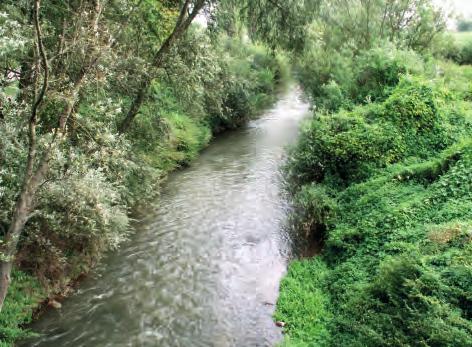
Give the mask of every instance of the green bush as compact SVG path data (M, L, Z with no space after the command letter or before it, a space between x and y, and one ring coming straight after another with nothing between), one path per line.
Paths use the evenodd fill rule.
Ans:
M325 111L334 112L342 108L351 109L355 104L381 101L387 98L392 90L399 82L402 76L407 74L420 75L424 72L424 61L416 52L398 49L392 44L385 44L368 50L361 51L354 55L351 49L345 49L338 51L331 51L317 46L303 55L298 64L299 78L304 87L312 97L317 108Z
M459 71L468 74L468 69L443 65L443 77L429 83L416 78L403 78L385 101L355 108L351 111L342 111L329 116L318 114L305 128L289 162L288 171L298 208L296 212L301 225L319 225L310 232L323 231L324 248L320 256L303 262L304 266L315 271L299 272L300 264L296 261L282 284L276 317L287 322L287 345L304 346L472 346L472 299L471 262L472 242L472 149L471 106L464 88L467 78L460 76ZM323 298L318 306L302 310L294 296L304 304ZM323 313L323 319L317 319L321 309Z
M302 237L307 239L313 235L317 235L321 240L325 228L336 215L337 205L332 193L323 185L312 184L301 187L300 191L296 193L294 200L295 210L294 219L297 224L297 228L302 232Z
M383 103L356 107L351 111L342 111L332 115L317 114L311 122L305 126L299 143L288 163L289 178L298 184L312 182L325 183L335 186L361 181L371 176L377 170L411 156L424 158L445 148L450 142L445 124L446 122L438 104L442 104L442 96L434 90L434 86L420 80L405 78Z
M0 346L5 347L13 346L14 341L29 336L30 332L18 327L19 324L27 324L31 322L32 318L31 311L37 307L44 295L42 288L36 279L20 271L14 271L12 275L12 283L9 289L9 293L4 304L0 318Z
M445 58L449 59L458 64L463 65L472 65L472 38L469 34L463 38L457 37L453 37L448 39L448 43L444 49L444 51L442 54Z
M338 51L325 49L320 46L315 46L303 53L297 64L296 73L298 78L306 92L311 98L315 107L329 111L336 111L340 106L350 107L349 97L350 87L354 81L353 60L354 58L350 50L344 50Z
M350 91L351 98L357 103L380 101L388 97L391 91L399 83L402 76L407 74L420 75L424 72L424 61L416 52L397 49L393 44L387 44L383 46L374 48L367 51L361 52L355 60L354 70L356 77Z

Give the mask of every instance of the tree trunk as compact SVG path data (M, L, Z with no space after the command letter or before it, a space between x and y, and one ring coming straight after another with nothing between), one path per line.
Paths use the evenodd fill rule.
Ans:
M153 80L151 77L147 76L143 78L140 84L138 92L136 94L128 112L125 118L120 125L118 130L120 134L126 133L129 129L132 123L139 112L140 109L145 100L145 98ZM180 36L182 32L181 28L176 28L171 35L164 43L156 54L154 58L154 62L153 64L155 68L161 68L174 43Z
M11 273L19 240L25 226L32 211L37 194L49 171L52 148L66 133L67 122L77 102L80 91L87 75L96 64L101 54L100 50L90 57L71 86L69 92L65 92L67 103L58 118L58 127L43 155L38 161L36 157L36 133L37 113L47 91L49 71L47 60L42 41L41 29L39 23L39 10L41 0L35 0L35 24L38 45L44 70L44 77L43 86L38 96L34 99L29 125L29 150L26 173L21 192L16 203L9 228L0 246L0 312L1 312L11 279ZM95 13L92 21L94 33L98 31L98 20L101 10L100 1L96 0Z
M140 108L144 102L147 92L151 83L148 77L144 78L139 87L138 93L136 95L127 114L125 118L120 125L118 130L120 134L127 132L140 109Z
M4 301L6 297L11 278L12 262L10 261L0 261L0 312L1 312L3 305Z
M199 0L195 3L191 13L187 15L191 1L187 0L181 9L179 17L173 30L154 57L153 62L153 66L156 68L161 68L164 63L174 44L182 37L205 4L205 0ZM133 121L139 112L153 79L152 77L147 76L142 81L126 116L118 128L120 135L128 131Z
M45 165L42 166L36 174L36 175L26 182L14 210L12 219L6 235L0 248L0 254L2 258L0 262L0 312L1 312L11 279L11 273L17 246L21 233L28 219L32 207L34 194L37 189L46 169Z

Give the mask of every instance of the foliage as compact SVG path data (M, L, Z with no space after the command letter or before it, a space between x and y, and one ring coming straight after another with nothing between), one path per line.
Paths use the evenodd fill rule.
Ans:
M341 110L331 115L319 113L306 125L288 163L288 171L301 225L317 225L307 230L313 233L322 232L324 249L319 257L294 263L282 285L276 316L287 324L286 345L292 346L470 346L472 340L470 261L471 250L472 144L472 105L470 101L470 67L457 67L450 63L427 63L424 71L435 78L431 82L418 77L402 78L396 86L387 93L388 97L375 103L352 107L352 111ZM308 303L317 301L317 307L307 304L308 310L300 309L300 302Z
M318 16L320 6L323 1L319 0L303 0L305 1L291 0L278 1L270 0L225 0L223 1L218 1L216 12L212 17L210 23L211 28L216 31L224 30L231 35L245 33L241 29L245 28L250 38L256 41L260 41L266 43L270 48L274 49L278 47L294 52L302 50L306 40L306 30L310 23Z
M306 52L299 62L299 77L306 90L311 96L317 108L331 112L342 108L351 109L354 104L371 102L384 100L399 81L402 75L410 74L418 75L424 72L424 62L414 51L406 51L396 48L393 44L385 43L384 45L360 52L355 59L352 51L347 49L339 51L330 51L325 52L317 46ZM318 63L313 64L314 60Z
M386 41L393 43L400 48L422 52L431 50L438 35L445 29L446 19L444 14L429 0L407 0L393 1L385 0L371 1L356 0L352 1L324 1L321 7L319 18L315 21L314 34L315 38L321 41L325 49L329 48L335 50L349 49L355 51L367 50Z
M322 283L329 272L324 263L315 259L314 261L297 261L292 264L286 277L282 282L280 287L281 293L278 302L278 307L275 317L276 321L289 322L286 332L290 337L287 343L290 346L323 346L329 336L326 326L326 322L332 318L328 309L329 305L329 297L320 288L319 283ZM306 281L307 277L311 280Z
M240 126L269 104L288 77L286 59L279 54L245 40L220 34L216 37L202 28L192 27L169 52L169 57L159 70L152 67L152 59L175 22L176 13L175 2L120 0L106 3L99 25L100 34L89 36L87 22L92 11L82 11L83 6L91 10L92 1L75 2L67 9L57 2L44 0L41 23L45 35L44 46L50 58L51 77L46 98L40 108L36 133L38 158L48 152L50 167L34 199L34 205L20 238L15 262L16 272L11 290L0 318L0 340L7 345L23 335L20 326L30 321L32 312L40 300L61 291L67 283L88 271L107 251L116 249L129 235L132 209L138 204L156 198L161 183L170 171L189 164L218 132ZM0 50L2 76L0 86L0 243L7 232L24 179L29 148L28 125L31 109L29 101L35 87L41 83L28 73L31 66L39 70L36 53L31 48L34 42L34 32L23 16L31 9L27 2L19 2L17 9L8 1L0 5ZM126 134L120 134L117 129L124 111L130 107L134 93L142 78L150 74L157 76L150 85L136 119ZM90 56L100 51L99 58L79 86L64 135L56 138L57 118L67 104L70 89L81 75ZM61 50L61 34L65 44L75 42L58 57L55 53ZM8 70L20 72L12 77Z
M461 18L458 22L457 24L457 28L459 32L468 32L472 31L472 20L470 19Z
M463 32L455 34L447 40L448 43L444 49L442 53L444 57L453 61L458 64L463 65L472 65L472 37L470 32Z
M450 142L453 133L446 134L446 122L439 106L444 102L444 97L430 84L421 80L407 78L402 81L387 100L382 103L377 103L356 107L351 111L341 111L333 115L318 114L304 129L296 152L294 152L288 163L289 178L298 184L302 184L310 182L325 183L331 186L342 186L361 181L371 176L379 169L400 161L407 157L425 158L444 149Z
M6 301L0 317L0 346L5 347L9 347L11 342L30 335L30 332L24 330L18 327L18 322L28 323L32 321L31 310L35 309L41 300L44 294L37 280L30 276L22 272L17 271L13 273L13 283L10 290L10 294Z
M395 27L396 11L403 6L417 5L421 2L392 2L391 12L376 13L388 2L337 2L322 8L323 17L311 26L309 43L297 61L297 76L316 105L315 116L304 126L298 143L291 153L286 169L291 191L294 195L296 231L308 241L321 241L324 248L318 257L293 263L282 285L275 318L286 323L285 346L469 346L472 339L470 263L472 172L472 136L471 68L433 60L429 54L448 54L457 62L467 57L467 43L457 50L448 36L440 34L443 20L428 6L410 11L411 20L422 24L398 31Z
M318 17L305 29L306 37L303 47L296 58L297 73L301 83L317 108L330 112L334 112L342 108L351 109L355 104L372 102L384 100L389 95L389 91L397 84L401 76L407 74L422 74L424 70L424 62L420 54L438 54L443 48L446 17L430 0L374 1L355 0L357 1L326 1L321 4Z

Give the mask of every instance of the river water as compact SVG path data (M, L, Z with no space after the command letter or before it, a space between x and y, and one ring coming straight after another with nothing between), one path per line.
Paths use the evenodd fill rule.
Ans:
M309 106L301 97L300 89L293 87L283 95L273 108L244 128L216 139L189 168L173 174L165 184L158 205L150 206L145 218L138 224L137 231L120 250L109 255L80 286L78 293L64 302L61 310L49 310L31 329L43 335L27 342L26 346L64 347L178 346L192 347L204 346L227 347L273 346L281 339L281 330L275 326L272 316L277 298L279 282L285 271L291 250L291 240L285 224L289 207L282 193L279 168L283 161L286 146L296 139L300 122L307 113Z

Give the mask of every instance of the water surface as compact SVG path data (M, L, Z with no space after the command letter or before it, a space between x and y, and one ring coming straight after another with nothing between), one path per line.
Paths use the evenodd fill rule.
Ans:
M109 255L80 286L78 293L64 302L62 309L48 311L32 328L43 336L27 343L28 346L60 347L142 346L204 346L227 347L271 346L281 339L281 330L274 325L272 316L278 293L279 282L286 268L291 248L290 237L285 227L288 205L282 193L279 168L283 161L286 146L296 139L299 123L308 111L308 104L301 99L301 92L295 87L287 92L272 109L246 127L218 138L189 168L173 174L165 185L158 205L149 207L149 211L133 236L120 250Z

